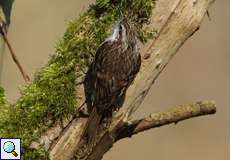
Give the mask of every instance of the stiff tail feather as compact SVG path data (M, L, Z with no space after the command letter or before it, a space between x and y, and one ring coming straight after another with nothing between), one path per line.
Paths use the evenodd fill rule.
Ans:
M83 137L86 137L87 139L87 143L89 144L93 141L94 137L96 134L96 132L99 126L101 120L101 116L98 112L96 108L94 107L88 119L83 133Z

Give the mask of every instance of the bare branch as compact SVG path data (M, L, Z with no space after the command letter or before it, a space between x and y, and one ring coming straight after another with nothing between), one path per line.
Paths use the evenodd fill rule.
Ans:
M153 113L146 118L129 122L129 123L121 121L120 122L111 132L106 132L94 148L92 148L92 151L87 158L90 160L92 159L96 160L100 160L107 151L111 148L112 148L113 144L117 141L124 138L130 137L135 134L154 128L173 123L177 123L180 121L195 117L207 115L212 114L214 114L216 111L215 103L210 101L205 101L207 102L198 102L193 104L187 105L183 105L175 107L167 111L163 112Z
M187 105L183 105L175 107L167 111L163 112L153 113L151 114L147 117L143 119L133 121L127 124L125 128L120 131L121 134L115 139L117 140L127 137L131 137L131 136L140 132L165 125L172 124L170 123L175 123L175 124L181 121L195 117L213 114L216 112L216 107L215 103L210 101L205 101L207 102L198 102L193 104Z
M149 54L142 61L142 67L132 86L128 89L124 106L128 107L128 117L123 111L119 111L113 118L113 123L108 128L107 132L103 133L100 133L97 143L92 148L88 148L86 151L80 150L77 154L81 151L85 152L83 158L78 158L76 153L79 141L79 138L76 138L76 135L81 135L84 125L80 125L77 123L73 123L75 120L69 125L69 129L62 134L58 139L58 142L54 142L50 151L50 159L61 160L68 160L71 155L76 157L74 159L83 159L87 160L92 159L97 160L101 159L104 154L119 138L115 137L126 137L121 135L121 130L125 129L128 125L123 125L128 121L126 121L141 104L154 82L158 76L188 38L196 32L200 25L210 5L215 0L179 0L175 1L167 0L163 1L157 1L157 5L153 12L152 21L148 27L156 29L158 32L158 36L156 39L152 40L146 45L141 47L142 49L142 53ZM212 106L210 110L202 105L197 104L190 108L188 106L186 111L182 106L178 115L174 114L173 113L174 121L165 115L164 120L159 117L161 119L153 119L157 116L152 114L152 121L147 121L148 119L132 122L134 127L131 135L153 127L159 120L161 125L172 123L195 116L214 113L214 109L211 103L207 106ZM73 136L71 130L77 132ZM73 140L69 141L66 141L66 137ZM64 145L65 149L63 151L62 149ZM131 134L126 134L127 136Z
M7 29L9 27L10 23L10 18L12 9L13 1L14 0L0 0L0 17L1 21L4 21L6 25ZM5 48L5 43L3 38L1 36L0 39L0 80L1 80L3 65L3 60Z
M159 31L156 40L150 41L147 45L143 47L143 51L146 56L147 53L150 57L143 61L141 70L137 77L133 86L131 86L127 93L127 97L125 105L129 107L130 115L139 108L143 100L148 93L151 87L157 78L160 74L177 52L179 48L183 45L185 41L195 33L199 28L203 18L205 16L210 4L214 3L214 0L199 0L201 1L193 0L178 0L174 1L167 0L163 1L158 1L157 5L153 13L152 21L151 26Z
M24 80L25 80L25 81L27 84L30 80L29 76L28 76L22 67L22 66L19 61L9 41L7 37L6 31L5 33L3 26L2 28L1 26L1 33L5 42L6 43L9 50L12 58L15 63L19 69L22 75Z
M26 83L27 81L27 84L30 80L29 76L26 73L22 67L22 66L19 61L8 39L7 34L7 25L5 21L0 17L0 34L1 34L3 39L7 46L10 52L12 58L15 63L19 69ZM3 3L2 1L1 3Z

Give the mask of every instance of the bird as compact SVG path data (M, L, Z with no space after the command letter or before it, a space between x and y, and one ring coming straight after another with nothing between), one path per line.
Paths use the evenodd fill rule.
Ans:
M111 116L113 112L121 107L124 100L126 91L133 82L136 76L140 69L141 65L141 57L138 45L138 42L136 30L134 24L130 21L128 17L121 16L114 26L112 32L99 47L96 52L94 59L86 75L85 86L89 87L89 81L91 87L90 92L86 93L88 98L88 103L92 108L92 110L87 121L85 131L82 133L88 138L87 142L91 142L102 120L107 117Z

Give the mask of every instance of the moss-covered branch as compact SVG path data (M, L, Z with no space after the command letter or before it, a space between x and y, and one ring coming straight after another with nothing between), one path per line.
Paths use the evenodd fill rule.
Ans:
M76 84L83 79L86 71L93 58L93 56L100 43L106 38L112 26L118 18L121 10L125 14L129 14L137 27L139 38L143 43L148 42L145 46L147 49L145 53L149 55L147 59L143 60L142 68L132 87L128 90L126 104L130 108L129 113L139 107L154 81L187 38L198 28L212 0L201 0L194 3L188 0L180 0L176 1L167 0L167 2L158 1L158 8L151 20L152 11L154 11L155 0L126 0L124 4L124 0L96 0L95 4L90 6L89 9L78 18L69 22L67 29L63 37L56 45L56 54L51 57L49 61L35 76L34 81L24 87L21 91L21 96L15 104L11 104L6 100L4 92L0 87L0 137L18 137L23 139L24 159L49 159L49 154L51 159L63 160L78 156L76 151L85 122L87 118L80 116L76 110L81 102L80 96L84 96L82 92L81 86ZM119 112L120 117L113 116L113 121L116 125L110 125L106 135L113 139L113 132L119 125L120 120L125 121L127 116ZM57 127L58 135L45 136L42 134L48 134L51 128ZM48 145L45 150L44 143L50 140L50 137L57 142L51 141L52 146ZM158 31L156 40L153 40L155 28ZM68 122L63 122L64 118L71 116ZM143 27L150 23L149 30ZM97 153L89 150L89 154ZM59 125L58 121L62 121L61 125ZM103 154L97 157L99 160ZM100 144L95 145L100 148ZM114 141L111 143L106 143L112 145ZM167 8L164 4L168 4ZM45 137L42 141L41 137ZM85 158L89 158L87 154Z
M32 141L36 141L46 129L50 128L56 121L74 112L78 103L77 99L76 80L84 78L84 73L91 61L97 47L106 37L112 26L119 16L118 6L121 4L120 0L97 0L94 5L90 6L89 10L78 18L71 21L63 37L56 46L56 54L49 60L48 64L41 69L35 76L34 81L26 86L21 91L22 95L15 104L4 108L5 112L2 112L0 118L0 137L18 137L23 139L23 147L25 151L24 159L46 159L47 155L43 147L35 150L30 147ZM123 13L126 14L132 8L133 19L136 23L139 29L139 39L145 42L151 33L142 31L142 26L148 22L154 5L154 0L127 0L127 3L122 6Z
M137 76L133 85L128 89L124 106L129 108L120 111L112 117L112 123L103 130L98 131L96 141L89 145L84 143L82 144L79 138L81 135L87 118L75 119L69 123L68 129L65 131L53 145L49 153L51 159L60 160L67 160L74 156L75 159L87 160L90 159L101 159L103 155L115 142L116 138L113 133L116 133L116 129L121 127L122 129L124 123L131 118L130 115L140 106L152 85L158 76L188 38L197 31L209 7L213 0L202 0L198 1L182 0L175 1L167 0L162 1L157 1L151 18L151 22L147 27L154 28L158 31L156 39L151 39L148 43L142 46L142 53L149 56L143 56L141 69Z

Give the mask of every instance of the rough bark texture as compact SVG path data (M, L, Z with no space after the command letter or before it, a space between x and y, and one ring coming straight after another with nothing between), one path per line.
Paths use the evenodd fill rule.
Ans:
M134 83L128 90L125 103L123 109L114 115L111 125L106 127L108 129L102 129L98 135L97 142L87 145L83 143L79 144L81 135L87 118L70 118L65 125L64 130L58 130L54 137L58 137L56 141L52 143L51 147L48 146L51 160L85 159L90 160L88 159L98 160L102 158L105 152L109 150L116 141L122 138L129 137L142 131L152 128L172 123L175 123L182 120L197 116L215 113L215 104L212 102L200 102L190 105L180 106L166 112L152 114L148 117L140 120L130 120L132 114L141 104L155 80L186 40L198 30L203 19L210 5L215 0L177 0L175 1L167 0L157 1L156 6L153 12L151 24L147 27L152 27L157 30L157 37L153 40L149 41L146 45L142 46L142 68ZM55 130L55 126L54 128L51 130Z
M193 104L187 105L183 105L176 107L175 107L168 111L164 112L153 113L148 116L148 117L138 120L136 120L129 122L120 121L120 122L113 130L109 132L105 132L98 142L88 153L88 155L83 158L74 158L77 159L83 159L98 160L102 159L103 155L112 147L114 143L123 138L131 137L133 135L138 133L149 129L154 128L173 123L178 123L178 122L186 119L203 115L212 114L216 112L215 104L212 102L198 102Z

